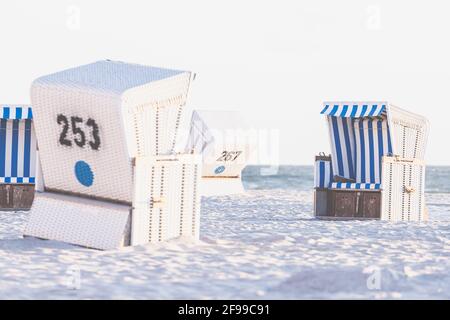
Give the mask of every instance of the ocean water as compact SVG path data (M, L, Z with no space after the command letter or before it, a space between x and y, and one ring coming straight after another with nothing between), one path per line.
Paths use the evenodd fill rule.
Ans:
M292 190L307 191L313 189L314 179L314 166L280 166L277 168L273 168L262 166L248 166L243 173L243 179L246 189L251 190L287 189ZM426 172L426 193L450 193L450 166L428 166Z

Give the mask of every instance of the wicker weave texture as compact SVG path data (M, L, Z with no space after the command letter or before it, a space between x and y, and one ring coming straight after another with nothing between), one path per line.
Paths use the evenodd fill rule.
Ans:
M174 156L160 156L148 158L137 158L135 172L136 179L132 218L131 245L160 242L183 236L199 239L200 219L200 201L199 184L201 172L201 157L194 155L178 155Z
M107 61L103 61L43 77L34 82L31 93L42 167L46 188L82 194L115 201L132 202L133 179L132 158L136 156L171 152L173 148L181 106L185 103L190 81L190 72L171 70Z
M130 208L126 206L107 204L96 201L88 200L76 200L72 197L65 196L46 193L37 193L31 210L29 219L24 234L26 236L31 236L39 238L60 241L81 246L103 250L115 249L126 244L126 240L129 227Z
M393 136L394 150L394 154L407 159L424 159L426 150L429 130L429 122L423 117L391 105L389 107L389 113L392 136Z
M186 103L188 91L191 79L191 73L185 72L164 81L153 82L146 85L129 90L125 92L122 98L124 119L130 153L130 156L137 157L149 156L172 153L174 150L175 143L181 119L183 115L183 107Z
M398 221L421 221L425 220L424 212L425 210L425 165L421 162L414 162L385 157L383 163L383 188L382 213L381 217L383 220Z
M76 91L64 88L57 88L38 86L32 88L32 100L34 109L36 133L38 140L42 167L46 188L55 189L122 201L130 201L132 192L132 172L131 161L128 155L121 117L119 101L116 96L98 95L94 92L84 91ZM98 126L100 142L100 147L96 151L86 142L84 147L79 147L74 140L80 140L80 134L74 134L71 120L74 116L84 120L76 125L86 134L86 140L93 141L93 129L87 126L87 121L92 118ZM82 184L76 174L76 164L81 161L85 163L90 167L92 178L92 184ZM63 137L70 146L60 143L66 123L59 120L61 115L65 117L67 124L67 134Z
M42 77L36 80L34 84L36 85L65 87L72 89L84 91L87 90L92 90L109 94L122 95L125 91L151 83L163 80L184 73L184 71L167 69L115 61L105 60L73 68Z

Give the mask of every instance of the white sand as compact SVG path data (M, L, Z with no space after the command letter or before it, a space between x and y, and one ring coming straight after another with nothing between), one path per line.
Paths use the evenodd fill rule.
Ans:
M241 196L210 198L203 201L201 243L196 243L177 240L158 245L149 245L107 252L94 251L56 242L22 238L21 233L28 213L0 212L0 299L22 298L71 298L179 299L183 298L202 299L217 298L230 299L353 298L450 298L450 195L428 194L428 204L432 221L428 223L392 223L376 221L329 222L312 220L312 192L273 191L253 191ZM369 276L372 284L369 289L366 282Z

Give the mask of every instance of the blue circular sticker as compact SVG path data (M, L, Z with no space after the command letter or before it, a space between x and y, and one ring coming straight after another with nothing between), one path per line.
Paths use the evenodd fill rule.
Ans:
M76 177L80 184L84 186L89 187L93 185L94 177L94 175L89 164L83 161L78 161L75 165L75 173Z
M215 174L220 174L224 172L225 170L225 166L220 166L215 169Z

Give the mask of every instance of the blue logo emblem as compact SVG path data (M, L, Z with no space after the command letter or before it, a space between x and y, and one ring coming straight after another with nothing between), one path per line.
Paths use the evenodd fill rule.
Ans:
M75 165L75 174L78 181L78 182L84 186L89 187L93 185L94 179L94 175L89 164L83 161L78 161Z
M220 174L224 172L225 170L225 166L220 166L215 169L215 174Z

